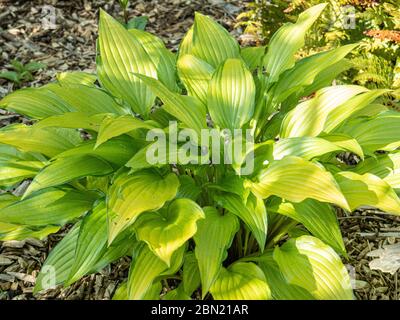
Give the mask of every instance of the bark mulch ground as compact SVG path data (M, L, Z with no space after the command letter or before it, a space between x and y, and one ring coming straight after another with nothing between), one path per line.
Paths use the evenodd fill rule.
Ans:
M54 79L57 72L72 70L95 71L95 42L97 35L97 24L98 10L102 8L116 17L122 17L120 8L116 1L89 0L61 1L16 1L0 0L0 72L7 70L12 59L16 59L24 63L35 61L46 63L47 68L36 73L33 81L25 83L21 86L40 86ZM126 279L130 263L129 258L123 258L98 273L85 277L68 288L59 287L33 297L32 292L36 277L49 252L63 237L67 231L68 227L42 241L31 239L20 241L0 242L0 299L110 299L119 283ZM398 280L398 272L393 275L370 269L367 253L384 245L398 242L400 235L400 218L381 214L374 210L361 210L349 215L339 214L339 219L349 256L349 260L345 261L351 273L355 275L355 294L358 299L400 299L400 291ZM150 0L148 1L131 1L129 12L130 17L146 15L149 19L147 30L161 37L170 49L176 50L180 40L193 22L194 11L198 11L212 16L238 37L241 29L234 29L235 18L243 9L245 1L201 0ZM46 5L54 6L56 14L55 29L43 30L41 22L44 14L43 7ZM0 110L0 127L16 121L27 121L20 116ZM0 79L0 98L18 88L10 82Z

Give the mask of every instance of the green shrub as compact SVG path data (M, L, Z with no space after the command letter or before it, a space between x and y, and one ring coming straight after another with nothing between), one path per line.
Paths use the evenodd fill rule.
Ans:
M194 297L221 299L353 299L350 276L340 258L347 256L333 206L350 211L366 204L394 214L400 214L400 200L396 193L400 186L399 172L400 114L387 109L379 100L388 90L371 90L355 85L331 86L332 81L348 65L344 59L357 45L350 44L295 61L295 54L304 44L304 36L326 5L318 5L302 13L297 22L280 28L271 40L268 49L257 47L241 48L228 32L207 16L196 14L194 25L183 39L178 54L171 53L158 38L142 30L126 28L102 10L100 18L96 75L77 72L59 74L57 82L34 89L23 89L6 96L0 103L2 107L22 114L34 120L34 125L12 124L0 129L0 184L6 192L0 195L0 240L42 238L68 224L73 224L68 233L51 252L37 277L35 293L61 283L66 286L124 256L133 257L128 279L117 290L114 299L159 299L163 283L173 287L162 299L187 299ZM212 142L193 139L174 142L184 128L193 135L215 129L218 134ZM12 189L25 179L33 179L21 197L11 194ZM246 150L227 157L228 149L238 141L246 146ZM158 157L164 150L168 158L153 163L148 156L153 149ZM168 144L163 146L160 139L148 140L149 133L167 136ZM236 129L231 136L216 129ZM253 160L253 170L246 170L247 162Z

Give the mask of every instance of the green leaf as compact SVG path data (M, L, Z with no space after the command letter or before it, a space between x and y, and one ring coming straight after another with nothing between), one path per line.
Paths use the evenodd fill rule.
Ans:
M31 178L35 176L40 169L46 164L40 161L23 161L19 160L15 161L0 161L0 186L12 186L19 182L27 178Z
M116 177L109 191L108 198L109 217L109 244L114 240L118 233L130 225L134 223L138 216L145 211L151 211L160 209L166 202L172 200L176 195L179 185L179 181L176 175L172 173L164 177L160 176L157 172L149 170L145 170L128 175L125 171Z
M89 214L84 217L80 227L76 248L74 261L65 284L67 286L73 283L92 270L97 261L100 259L107 249L107 210L104 202L102 200Z
M324 130L327 119L331 113L341 105L345 105L348 110L353 110L353 104L352 108L348 108L349 100L359 94L367 91L367 89L360 86L348 85L340 85L336 86L328 87L322 89L317 92L314 98L302 102L289 112L287 114L283 121L280 132L280 137L283 138L307 136L317 136Z
M97 148L95 150L95 140L90 140L86 141L75 147L61 153L52 159L57 161L57 159L75 157L84 155L98 157L108 162L116 169L122 166L137 152L138 148L136 140L126 136L122 136L109 140Z
M297 156L309 160L323 155L329 153L346 150L351 151L363 158L363 152L356 140L342 135L329 136L327 135L320 137L296 137L280 139L274 146L274 156L275 160L280 160L287 156Z
M177 178L179 178L180 186L177 193L176 198L187 198L196 201L202 191L200 187L196 185L194 179L191 177L187 175L181 175Z
M63 128L86 129L96 131L98 131L101 123L106 114L101 114L89 115L85 113L79 112L68 112L61 115L52 116L44 119L38 122L35 126L37 128L58 127Z
M293 68L282 74L274 90L274 99L276 103L282 102L293 93L299 92L301 93L303 88L312 85L317 76L326 69L340 61L359 44L350 44L334 49L309 56L298 61Z
M200 286L201 282L200 273L197 260L195 255L193 252L189 252L185 254L184 260L182 278L183 287L183 291L190 297L196 289Z
M82 141L77 131L71 129L55 128L38 128L35 126L28 126L20 124L16 124L0 129L0 143L2 143L13 146L25 152L34 152L41 153L46 156L52 157L63 151L73 147Z
M65 189L49 188L24 199L11 204L8 206L0 209L0 222L29 225L32 226L57 225L62 225L82 215L90 209L95 199L95 195L88 192L84 193L69 189Z
M134 130L141 129L152 129L156 127L153 124L147 121L143 121L134 117L130 115L123 115L125 116L113 117L111 116L105 117L101 123L96 143L96 148L102 144L110 139L130 132Z
M352 125L351 124L344 126L338 131L352 136L358 141L366 153L372 153L377 150L386 150L391 151L396 149L400 144L400 133L398 129L400 124L400 114L396 111L388 111L381 113L374 117L365 119L359 119L359 121Z
M265 54L266 46L262 46L260 47L251 47L241 48L241 56L245 62L250 71L253 71L262 65L262 60Z
M88 86L92 86L96 82L97 78L95 74L79 71L73 71L71 72L62 72L57 74L56 76L58 81L62 86L66 84L67 85L79 84Z
M176 199L166 209L155 212L143 213L136 221L135 226L137 238L147 243L152 251L169 266L172 254L196 233L197 229L197 221L204 218L204 214L202 210L194 201L187 199Z
M271 299L271 292L263 272L258 266L250 262L237 262L228 267L228 269L222 268L222 269L217 279L214 283L210 290L215 300L266 300Z
M127 25L127 29L132 29L145 30L146 26L148 22L148 17L146 16L137 16L139 17L135 17L129 20Z
M154 95L148 87L133 74L138 73L157 78L157 72L156 67L147 53L139 41L117 21L101 9L100 14L99 31L98 48L101 59L98 64L98 76L102 86L115 96L126 101L135 112L147 117L154 100Z
M387 212L394 214L400 214L400 200L389 184L380 178L372 174L368 173L362 175L352 172L344 171L336 174L335 178L348 202L351 210L353 210L363 205L373 206Z
M212 19L209 17L196 12L194 21L191 52L186 52L194 55L202 60L203 60L215 68L221 63L230 58L238 58L240 55L240 50L237 41L230 35L226 29L225 29Z
M353 294L349 275L339 256L328 246L318 239L311 236L302 236L298 238L289 240L281 247L276 247L273 256L286 280L290 283L301 287L309 291L316 299L323 300L353 300Z
M264 199L274 195L296 203L304 200L308 198L312 198L320 201L333 203L342 207L348 210L348 204L332 175L321 166L298 157L288 156L281 160L273 162L270 166L261 173L258 178L259 182L246 181L248 187L249 186L254 194Z
M79 84L67 84L63 83L62 85L52 84L46 86L55 94L69 105L72 110L88 114L89 115L109 113L122 115L128 113L121 106L117 104L113 98L104 91L98 88Z
M74 261L75 250L79 234L80 223L79 223L74 226L62 240L53 248L42 267L40 272L36 279L36 282L33 293L37 293L43 290L51 289L67 280L69 273Z
M17 72L13 71L3 71L5 72L0 72L0 78L5 79L6 79L13 82L17 84L20 84L21 82L20 76Z
M301 287L293 284L290 284L285 278L281 272L277 263L273 259L272 251L268 249L262 256L255 259L260 267L264 273L266 280L271 290L271 294L273 299L278 300L316 300L308 291Z
M169 90L174 91L178 91L178 87L176 81L175 55L167 49L161 39L147 32L137 29L133 29L128 31L138 40L145 50L149 56L157 70L157 77Z
M190 296L187 294L185 292L182 285L179 285L177 288L167 292L162 298L162 300L190 300Z
M202 289L202 297L204 298L217 278L222 268L222 263L227 257L227 249L230 247L234 237L239 228L239 224L237 218L232 214L228 213L224 215L220 215L216 209L212 207L204 207L205 219L198 222L198 230L194 237L194 240L196 244L195 253L198 263L201 277Z
M32 182L29 186L24 195L26 197L34 192L42 189L67 183L77 179L83 178L87 176L100 176L112 173L115 169L107 162L99 157L87 155L80 156L73 156L65 158L58 158L43 169L37 174Z
M358 95L352 98L347 102L339 106L331 111L326 119L326 122L324 126L324 131L329 132L333 131L336 127L355 114L359 114L364 108L368 106L373 102L380 96L390 91L386 89L378 89L376 90L372 90Z
M171 91L158 80L138 74L135 75L142 80L145 84L149 86L156 96L160 98L164 104L163 109L173 116L180 120L188 128L193 128L197 133L201 133L201 129L207 128L206 121L206 112L205 108L200 101L193 97L180 95Z
M24 240L28 238L34 238L42 240L50 234L55 233L61 228L58 226L49 226L37 228L34 228L22 225L11 224L0 222L0 241L6 241L15 240L19 241Z
M144 299L151 289L156 278L170 271L166 264L151 251L146 244L140 243L134 251L134 256L133 256L128 278L128 282L127 286L129 299L136 300ZM177 264L179 268L181 266L185 246L182 246L179 250L174 253L172 260L181 260L179 261L175 261L171 264L173 265ZM173 273L177 271L173 270Z
M288 69L292 68L295 63L295 53L305 44L305 35L312 25L318 18L326 6L327 4L323 3L312 7L300 14L295 24L289 23L284 24L272 37L269 44L267 53L264 58L264 66L269 76L269 82L272 83L277 81L281 73Z
M249 195L246 202L239 196L234 194L224 193L223 194L214 196L215 199L221 206L237 216L245 223L252 232L259 245L261 251L264 250L268 228L267 217L267 212L263 200L253 195Z
M55 115L62 114L66 112L72 111L70 106L67 103L52 92L45 86L40 88L29 88L18 90L8 95L0 101L0 107L10 110L34 119L40 119Z
M307 199L299 203L293 203L280 201L279 203L275 203L268 209L291 218L301 223L316 237L322 240L333 248L339 253L347 256L336 214L331 205L319 202L312 199Z
M255 86L252 75L243 62L238 59L229 59L222 63L214 73L208 88L207 99L207 104L212 120L223 129L235 129L240 128L251 119L254 112L255 90Z
M199 59L192 55L187 54L180 57L177 62L177 68L179 77L186 89L189 96L192 96L198 99L205 105L207 105L207 94L209 83L212 77L214 70L212 66L208 64L204 61Z

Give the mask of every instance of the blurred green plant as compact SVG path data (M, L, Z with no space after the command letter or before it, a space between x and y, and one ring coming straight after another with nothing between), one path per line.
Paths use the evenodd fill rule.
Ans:
M47 67L46 64L38 62L32 61L26 64L24 64L17 60L12 60L8 68L9 70L0 73L0 78L6 79L14 83L18 86L25 82L33 80L33 74L39 70Z

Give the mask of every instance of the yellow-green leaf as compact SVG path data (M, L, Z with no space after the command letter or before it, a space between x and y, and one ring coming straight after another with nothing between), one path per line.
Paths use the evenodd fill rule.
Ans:
M315 237L309 236L300 236L302 237L290 240L280 247L276 247L274 251L274 259L277 263L283 275L289 283L303 288L310 292L316 299L323 300L353 300L353 294L349 275L339 256L334 251L334 250Z
M202 287L202 295L203 299L217 278L222 268L222 263L227 257L227 250L230 246L239 227L238 219L234 215L229 213L222 215L213 207L204 207L205 219L198 222L198 230L194 237L194 240L196 244L195 253L198 263L200 272Z
M217 279L212 286L210 290L215 300L266 300L271 299L271 291L267 283L263 272L256 264L249 262L236 262L226 269L222 268L220 273Z
M243 61L236 59L229 59L222 63L218 68L213 75L208 88L207 99L207 105L212 119L221 129L235 129L240 128L251 119L254 112L255 92L255 86L253 78Z
M108 198L109 218L109 244L124 229L135 222L138 216L145 211L151 211L160 209L166 202L172 200L176 195L179 185L179 181L176 175L172 173L164 177L154 171L148 170L144 170L128 175L125 171L116 177L109 191Z
M197 230L197 221L204 218L204 214L202 210L194 201L187 199L176 199L166 209L155 212L143 213L137 220L135 227L138 240L146 242L154 253L169 266L172 254L195 234Z
M287 156L281 160L273 162L268 168L261 172L258 178L258 182L247 181L247 184L256 195L264 199L274 195L293 202L300 202L308 198L312 198L320 201L333 203L347 209L348 205L346 199L341 192L337 184L332 175L321 166L315 163L307 161L301 158L292 156Z
M353 210L364 205L373 206L387 212L395 214L400 214L400 200L394 191L388 183L375 175L368 173L361 175L353 172L345 171L336 174L335 178L348 202L351 210Z
M98 77L103 87L104 87L115 96L124 100L128 103L135 112L147 116L154 101L155 96L149 88L138 78L134 76L134 72L157 78L157 72L156 67L146 51L138 40L127 30L123 26L104 11L100 9L98 49L100 54L100 59L98 65Z

